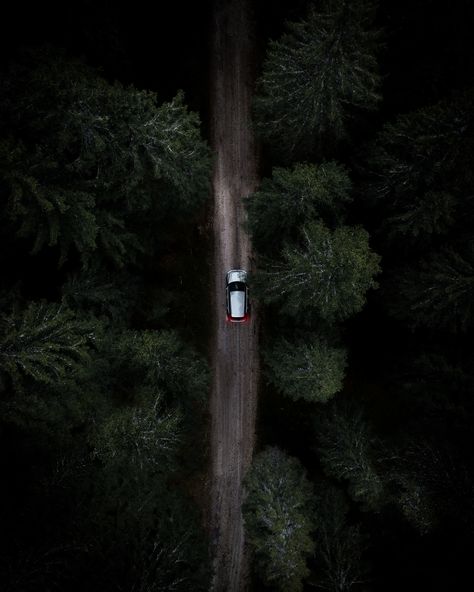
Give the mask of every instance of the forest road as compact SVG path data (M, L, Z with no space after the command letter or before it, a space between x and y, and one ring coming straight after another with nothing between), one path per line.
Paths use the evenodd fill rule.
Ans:
M212 589L216 592L238 592L248 588L248 562L246 557L241 509L242 495L242 479L251 461L254 445L259 370L258 361L258 318L254 303L250 322L243 324L227 324L225 309L225 274L231 268L241 268L251 271L251 244L243 226L245 214L242 198L255 190L257 183L257 151L250 120L255 58L253 23L250 11L251 0L214 0L213 35L211 70L211 143L215 158L213 176L214 208L214 281L213 290L214 322L212 350L211 437L210 513L214 575Z

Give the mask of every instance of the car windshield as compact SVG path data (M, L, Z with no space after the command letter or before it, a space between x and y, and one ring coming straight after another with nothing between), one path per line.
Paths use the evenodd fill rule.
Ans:
M230 284L229 285L229 291L245 291L245 284L242 282L234 282Z

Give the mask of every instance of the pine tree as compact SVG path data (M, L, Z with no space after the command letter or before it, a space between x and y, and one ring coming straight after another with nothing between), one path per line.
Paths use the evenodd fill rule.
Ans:
M264 137L280 146L287 152L305 153L322 144L323 140L338 140L345 135L347 122L355 109L373 109L379 101L378 88L380 84L375 55L378 33L372 27L374 12L373 3L366 0L326 0L319 9L312 7L305 21L288 24L288 31L277 41L270 42L259 85L256 103L257 125Z
M265 584L283 592L299 591L303 589L303 580L309 573L305 559L313 552L314 546L309 535L313 528L310 517L310 505L312 494L312 489L298 460L288 456L277 448L269 447L256 456L245 480L246 498L243 508L243 513L248 540L254 551L258 572Z
M282 394L295 400L302 399L310 401L326 402L342 389L346 359L346 352L342 349L329 346L325 341L316 337L309 337L307 340L294 344L282 339L264 354L264 358L268 369L267 373L270 381Z
M456 218L457 200L452 193L444 191L427 191L404 206L397 213L396 209L386 220L387 237L395 241L397 236L412 240L422 239L432 235L442 235L454 224Z
M347 482L349 494L353 500L362 504L365 508L378 510L386 500L385 482L380 468L383 455L381 444L374 435L369 423L360 410L355 408L341 405L332 405L325 413L319 415L315 425L317 435L319 455L323 466L328 475L340 480Z
M129 466L131 471L162 471L173 469L176 462L175 455L180 442L180 414L173 410L166 410L163 403L163 396L158 392L154 392L150 389L141 389L141 400L139 405L123 407L117 410L109 416L101 427L94 440L94 455L105 463L110 463L125 466Z
M99 251L119 266L133 259L144 246L144 237L150 237L151 220L190 211L202 204L208 193L210 159L208 149L200 134L198 116L187 111L181 92L169 102L159 105L156 94L107 82L82 62L59 55L51 50L38 50L24 54L22 60L12 66L0 89L2 108L0 115L0 131L4 137L0 146L1 162L0 175L8 192L7 213L17 226L19 235L31 238L35 253L46 245L59 245L62 263L72 248L76 248L85 264Z
M0 358L0 368L2 373L10 378L17 389L21 389L24 379L31 379L39 383L56 384L66 379L89 360L89 341L94 338L91 324L77 318L71 310L60 304L42 302L38 303L31 302L24 310L1 315Z
M207 537L201 524L201 518L193 500L186 497L174 495L172 499L162 500L160 509L158 523L150 532L144 531L141 537L133 547L131 560L132 582L131 591L136 592L209 592L211 571L209 563Z
M122 349L122 346L117 354L124 360L128 358L135 369L139 370L146 384L160 388L176 401L187 405L191 401L202 401L206 399L209 380L208 369L203 359L190 347L185 344L175 331L137 331L129 333Z
M98 363L98 369L106 372L106 394L108 406L95 416L88 430L88 442L93 454L96 472L91 478L92 499L86 504L90 511L85 535L90 538L90 532L99 532L93 543L97 553L105 554L104 563L115 575L117 564L124 565L124 571L130 579L130 589L144 590L174 589L183 591L191 589L207 590L209 582L206 541L199 529L199 523L191 500L180 495L179 483L188 467L184 458L188 453L189 426L199 411L196 402L203 399L207 385L207 369L202 359L173 332L127 330L112 326L105 334L99 351L104 359ZM114 581L113 586L122 586L124 582Z
M315 503L315 566L314 576L318 588L332 592L347 592L356 589L367 581L368 571L368 565L364 562L363 555L367 548L367 542L358 524L351 524L348 519L349 505L343 493L335 487L323 481L317 488Z
M395 316L404 320L412 327L425 326L435 329L445 329L455 332L465 331L471 327L474 321L474 308L473 304L474 286L474 244L471 240L462 250L451 247L446 247L422 261L418 267L408 268L398 273L393 281L397 283L397 298L393 297L390 306L391 311Z
M456 524L458 528L471 532L474 525L474 515L472 470L469 452L457 449L448 441L432 441L433 437L426 433L409 434L405 439L404 446L399 450L394 462L390 477L393 481L394 501L406 519L422 534L432 531L441 523Z
M286 242L295 239L302 224L320 218L331 224L342 221L344 214L344 207L350 200L351 181L344 167L334 162L328 162L317 165L309 164L297 164L292 168L274 168L271 179L264 179L258 191L246 199L246 204L249 228L255 245L261 252L274 253Z
M126 326L133 309L137 307L138 294L140 293L140 286L136 277L125 270L110 270L93 264L89 269L70 275L62 287L63 300L71 309L80 311L84 314L91 314L98 318L112 319L115 327L120 326Z
M468 198L472 189L472 178L471 163L474 153L474 140L473 127L474 115L472 90L464 93L454 94L451 98L400 116L392 123L387 123L378 135L369 150L367 164L370 181L367 194L381 209L383 218L381 232L393 241L403 239L424 239L433 235L446 233L466 207L472 211Z
M366 291L377 286L373 278L379 271L379 256L370 250L368 242L368 234L363 228L343 226L332 231L320 223L311 223L303 229L304 247L286 247L283 252L283 263L269 263L257 278L256 287L265 302L277 302L285 312L294 317L301 317L309 313L315 313L325 320L343 320L360 311L364 305Z

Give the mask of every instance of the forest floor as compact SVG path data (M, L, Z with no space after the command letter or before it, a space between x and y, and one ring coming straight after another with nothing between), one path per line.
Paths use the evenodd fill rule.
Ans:
M248 586L249 572L245 549L241 509L242 495L242 479L251 461L255 440L255 428L259 372L258 351L258 319L254 305L250 322L242 325L227 323L225 311L225 274L231 268L243 268L251 271L251 244L243 226L245 214L242 198L255 190L257 182L257 153L250 120L254 72L254 42L248 0L216 0L213 17L213 57L211 67L211 143L215 157L213 177L214 205L214 278L213 293L214 321L212 351L211 438L210 514L214 573L213 588L215 592L233 592L245 590Z

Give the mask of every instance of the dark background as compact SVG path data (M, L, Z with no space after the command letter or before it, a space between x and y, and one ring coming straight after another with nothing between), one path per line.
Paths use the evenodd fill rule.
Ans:
M8 61L21 46L48 43L67 49L71 54L85 57L87 62L102 69L106 78L157 91L165 99L169 99L179 89L184 89L190 106L207 114L209 39L212 23L212 0L163 2L153 3L141 0L130 3L107 0L86 0L71 2L20 0L3 8L0 42L2 62ZM411 2L398 2L394 0L380 0L376 23L383 29L383 45L380 57L381 71L384 77L383 100L379 114L381 119L433 102L449 94L453 89L471 86L473 79L472 56L474 52L474 11L470 0L456 0L448 5L430 0L415 0ZM283 0L253 0L257 29L257 59L261 58L269 38L276 38L284 31L284 22L304 16L308 2Z

